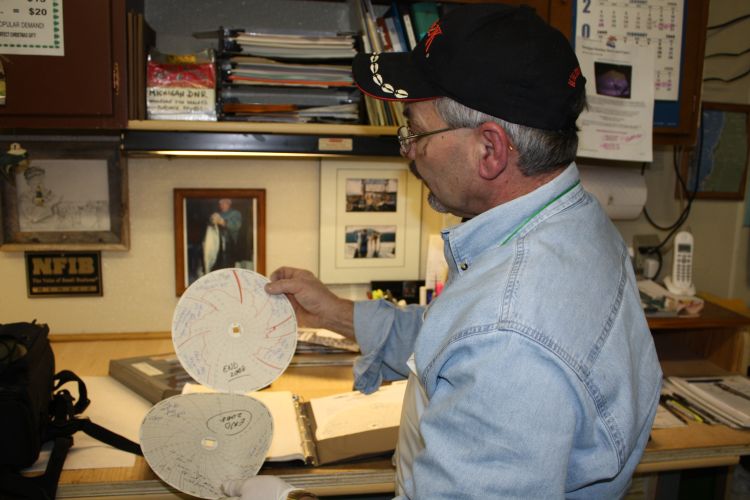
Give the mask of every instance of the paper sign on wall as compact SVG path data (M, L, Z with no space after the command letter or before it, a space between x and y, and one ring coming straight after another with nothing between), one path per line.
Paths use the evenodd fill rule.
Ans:
M63 5L63 0L3 0L0 4L0 54L13 54L59 56L64 56Z

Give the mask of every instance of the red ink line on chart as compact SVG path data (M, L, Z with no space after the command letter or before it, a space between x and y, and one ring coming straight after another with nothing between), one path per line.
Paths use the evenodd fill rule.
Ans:
M178 345L175 347L180 348L187 343L196 338L201 337L206 334L211 332L209 331L211 330L208 330L193 334ZM205 345L205 339L203 336L204 343Z
M201 300L204 300L213 307L213 302L212 302L204 297L209 296L216 296L221 295L225 296L232 301L237 301L237 297L227 292L227 290L222 288L209 288L211 289L206 289L201 297Z
M243 302L243 299L242 286L236 271L233 270L232 272L234 276L237 283L240 296L240 304L244 303Z
M271 334L277 330L278 328L286 323L292 319L291 315L278 323L274 325L269 327L266 331L266 338L279 338L277 337L271 337ZM288 332L278 337L281 337L289 335L293 332Z
M192 300L196 302L205 304L211 307L215 310L218 310L214 304L204 299L203 297L199 298L194 297L190 296L184 296L185 300Z
M260 355L255 354L256 359L262 363L274 369L281 369L281 367L279 366L277 366L267 362L259 356Z
M282 325L288 321L293 318L291 316L287 316L287 317L283 319L274 325L270 326L266 329L266 332L271 332L275 330Z

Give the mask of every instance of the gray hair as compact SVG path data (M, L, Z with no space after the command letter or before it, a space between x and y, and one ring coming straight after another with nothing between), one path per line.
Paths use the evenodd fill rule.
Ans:
M573 127L567 129L554 131L539 129L508 122L499 118L480 112L465 106L447 97L443 97L435 100L436 111L448 126L458 128L474 128L486 122L494 122L503 127L519 155L519 166L522 173L528 177L553 171L564 166L575 160L578 143L577 129ZM577 110L576 117L585 106L585 95L575 105Z

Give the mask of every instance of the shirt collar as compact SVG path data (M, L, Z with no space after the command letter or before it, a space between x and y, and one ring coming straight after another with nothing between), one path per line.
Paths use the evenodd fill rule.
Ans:
M579 172L575 163L571 163L567 168L551 181L541 186L532 192L486 211L468 221L443 230L442 237L445 243L445 257L452 271L465 271L470 267L471 261L490 247L498 246L520 226L530 223L534 216L539 216L559 203L564 203L568 198L583 189L579 185L569 193L564 192L580 181ZM570 195L554 200L564 194ZM552 200L556 201L545 207Z

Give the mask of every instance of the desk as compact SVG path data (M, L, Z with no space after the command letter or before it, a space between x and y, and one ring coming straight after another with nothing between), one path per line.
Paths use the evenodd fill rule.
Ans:
M747 366L742 339L750 319L711 304L702 320L658 320L651 323L665 375L713 375L726 373ZM717 425L712 426L691 422L686 428L655 429L636 473L643 474L697 468L733 466L738 463L741 455L750 455L750 431L740 431ZM51 335L58 369L70 369L81 375L97 376L107 375L109 359L172 352L171 338L166 332L149 334L93 335ZM160 482L142 458L138 457L134 468L125 468L63 471L58 498L120 498L136 496L149 499L188 498ZM293 484L323 495L394 492L393 469L389 460L379 459L344 465L301 468L264 467L263 472L278 475ZM351 366L334 367L291 367L271 386L269 390L289 390L307 399L352 390ZM692 334L689 340L672 345L676 339Z
M69 369L82 376L103 376L108 374L109 360L159 353L173 352L171 338L167 333L160 332L150 334L50 335L56 359L56 370ZM193 498L176 491L158 480L142 457L136 457L135 466L128 468L108 468L84 470L67 470L62 472L57 498L108 499L139 497L154 500L181 498ZM389 459L360 461L353 464L321 466L314 468L269 466L260 471L280 476L292 484L309 490L319 495L333 495L375 493L390 493L394 491L394 471ZM307 399L353 390L351 366L327 367L291 367L267 390L289 390Z

